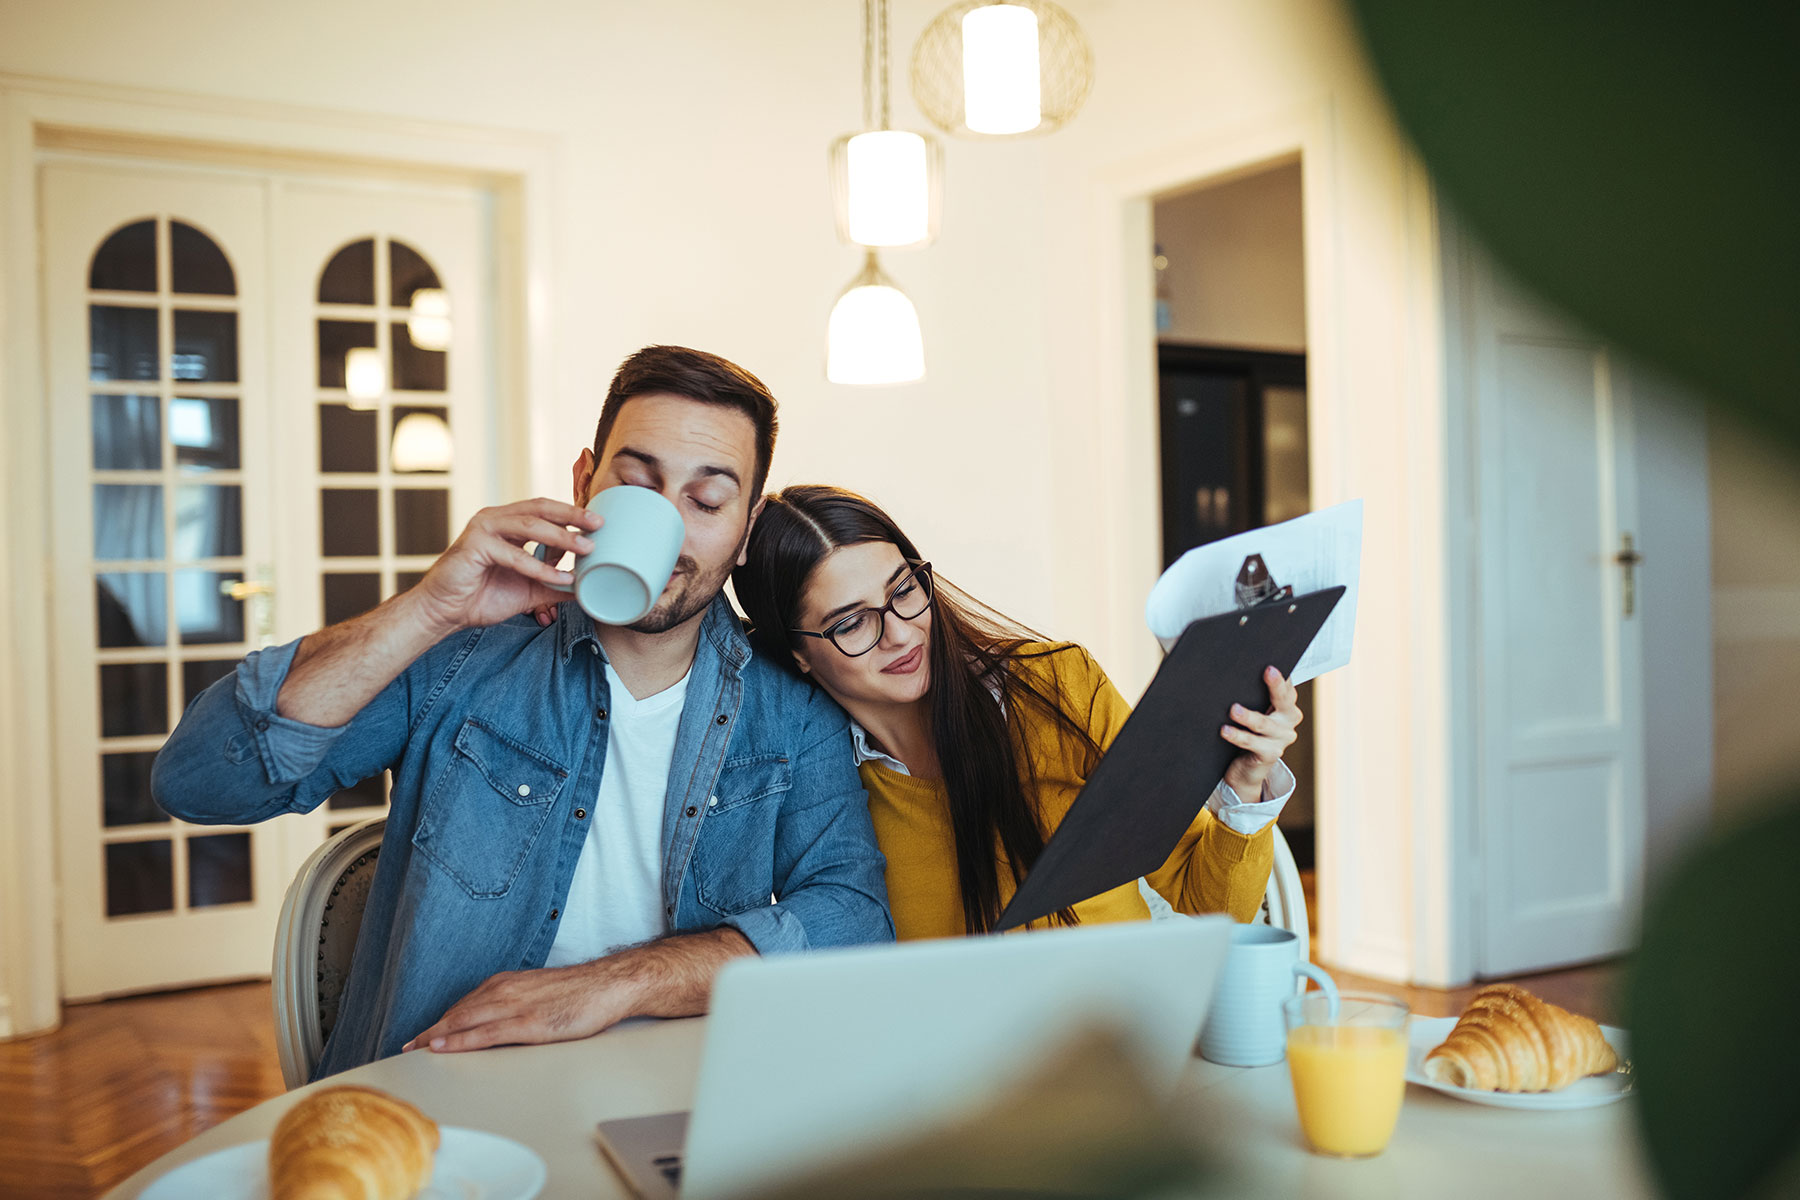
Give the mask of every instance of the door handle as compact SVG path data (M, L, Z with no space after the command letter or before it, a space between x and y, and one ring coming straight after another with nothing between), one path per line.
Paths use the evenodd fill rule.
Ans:
M241 602L254 596L273 595L275 590L272 584L260 581L228 581L220 582L219 589L221 594L230 598Z
M1620 550L1613 556L1613 561L1623 569L1622 591L1623 599L1623 615L1627 618L1633 617L1635 610L1635 572L1637 565L1643 561L1643 555L1635 550L1633 536L1629 533L1622 533Z
M273 600L276 590L273 584L263 580L226 580L219 583L219 590L221 595L240 602L257 601L250 604L251 622L251 639L257 647L266 647L273 644Z

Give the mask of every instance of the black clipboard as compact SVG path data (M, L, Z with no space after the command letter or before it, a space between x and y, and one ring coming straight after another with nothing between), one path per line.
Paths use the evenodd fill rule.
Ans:
M1346 590L1340 585L1295 598L1281 597L1253 607L1195 621L1185 630L995 925L996 932L1023 925L1152 873L1165 862L1239 751L1219 735L1234 702L1265 709L1271 700L1262 673L1270 664L1289 676Z

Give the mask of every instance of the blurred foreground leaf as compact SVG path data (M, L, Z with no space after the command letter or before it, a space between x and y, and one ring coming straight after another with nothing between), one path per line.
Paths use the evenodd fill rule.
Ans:
M1646 910L1641 942L1627 979L1626 1006L1646 1151L1666 1194L1675 1200L1791 1196L1800 1184L1800 1033L1796 1032L1796 1008L1800 1003L1800 914L1794 884L1800 863L1800 794L1780 808L1710 841L1673 874Z
M1602 335L1695 384L1724 408L1800 447L1800 3L1759 0L1646 4L1640 0L1510 0L1479 5L1430 0L1351 0L1377 72L1441 192L1489 250L1525 283Z

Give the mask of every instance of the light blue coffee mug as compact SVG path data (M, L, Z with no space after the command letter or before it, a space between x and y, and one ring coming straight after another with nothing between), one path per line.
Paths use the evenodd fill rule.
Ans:
M1200 1038L1199 1051L1205 1059L1222 1065L1244 1067L1273 1065L1285 1057L1286 1032L1281 1004L1295 993L1296 980L1312 979L1324 992L1331 1008L1335 1013L1338 990L1333 980L1319 968L1300 960L1298 936L1288 930L1257 924L1237 926Z
M603 519L602 527L586 535L594 545L590 552L577 558L569 568L574 580L571 587L549 586L572 595L587 614L605 624L629 625L642 619L653 607L667 585L685 540L685 524L675 505L651 488L620 484L600 491L587 503L587 510ZM546 547L539 545L534 553L540 560L555 561L546 557Z

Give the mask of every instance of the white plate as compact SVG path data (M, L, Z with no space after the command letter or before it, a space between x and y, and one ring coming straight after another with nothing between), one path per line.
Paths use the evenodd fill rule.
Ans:
M1537 1093L1512 1093L1463 1088L1431 1081L1422 1072L1423 1061L1427 1053L1443 1042L1456 1023L1455 1017L1429 1018L1414 1016L1409 1023L1409 1049L1406 1074L1407 1081L1462 1100L1498 1107L1545 1111L1556 1111L1594 1107L1614 1102L1630 1094L1633 1089L1632 1077L1616 1072L1580 1079L1558 1091ZM1623 1062L1629 1058L1628 1034L1622 1029L1601 1025L1602 1034Z
M417 1200L530 1200L540 1192L546 1180L546 1167L540 1156L520 1143L495 1134L463 1128L441 1127L432 1182ZM267 1163L268 1143L267 1139L231 1147L186 1163L163 1176L141 1193L140 1200L191 1200L202 1196L218 1200L267 1200L269 1193Z

